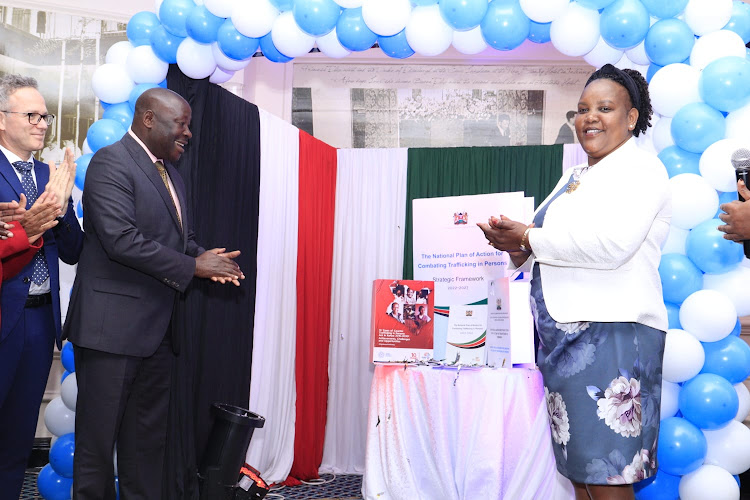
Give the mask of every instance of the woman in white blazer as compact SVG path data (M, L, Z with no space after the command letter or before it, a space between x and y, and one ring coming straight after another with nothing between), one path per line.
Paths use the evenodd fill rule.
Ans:
M543 374L553 443L558 470L573 482L577 499L633 499L632 484L656 474L656 446L658 437L662 359L668 322L658 271L661 245L668 234L671 211L667 171L656 156L637 147L634 137L648 129L651 110L647 84L639 72L606 65L591 75L580 98L575 124L577 136L589 160L562 178L551 195L540 205L530 226L501 217L480 225L492 247L509 252L515 267L532 271L531 298L538 340L537 363Z

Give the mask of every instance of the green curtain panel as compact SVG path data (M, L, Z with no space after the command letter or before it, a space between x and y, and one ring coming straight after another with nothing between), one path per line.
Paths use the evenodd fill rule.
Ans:
M403 275L404 279L413 279L412 199L522 191L528 196L534 196L535 207L551 192L562 174L563 144L545 146L473 147L449 148L419 148L409 149L408 156L406 224Z

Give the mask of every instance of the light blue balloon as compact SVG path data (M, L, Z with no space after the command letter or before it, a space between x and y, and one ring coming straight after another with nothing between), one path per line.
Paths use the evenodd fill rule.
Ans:
M675 476L683 475L695 470L702 465L707 451L707 440L699 428L684 418L676 417L668 417L660 422L659 434L657 448L657 458L660 470L668 474Z
M150 43L150 39L152 32L158 27L162 25L155 13L147 11L142 11L133 15L128 22L126 30L127 37L131 44L135 46L146 45Z
M682 329L682 327L679 318L679 305L674 304L669 302L665 302L666 307L668 315L668 329Z
M176 56L179 45L185 38L176 36L168 32L163 26L160 26L155 29L151 36L150 43L155 54L162 60L170 64L175 64L177 60Z
M384 53L390 57L398 59L403 59L409 57L415 53L408 43L404 29L396 35L385 37L379 36L377 40L379 46Z
M636 500L679 500L679 488L680 476L668 474L660 467L655 475L649 478L634 484L633 487Z
M92 124L89 128L87 134L87 140L90 148L95 152L104 147L112 144L120 140L126 132L126 129L117 121L110 119L100 119Z
M213 15L204 5L198 5L192 10L188 16L185 24L187 35L200 43L207 44L216 41L218 31L226 19Z
M280 52L278 50L273 43L271 36L271 32L260 38L260 48L264 56L270 61L277 63L284 63L288 62L292 60L292 58L288 57Z
M158 84L148 83L142 83L134 86L133 90L131 90L127 104L132 112L136 111L135 110L136 103L139 97L147 90L158 87Z
M594 10L598 10L603 9L607 7L612 4L616 0L575 0L575 2L586 8Z
M371 48L377 40L377 35L369 29L363 19L362 14L362 7L343 10L336 24L336 33L340 43L347 49L351 51L363 51Z
M668 253L662 255L658 270L662 285L664 300L676 304L680 304L691 294L703 288L703 274L687 256L675 253Z
M131 125L133 118L133 112L128 102L113 104L105 110L102 116L104 118L113 119L121 123L126 129Z
M439 6L440 13L444 21L455 30L462 31L473 29L480 24L488 9L488 2L485 0L441 0Z
M649 83L653 77L663 66L655 64L656 63L652 63L648 66L646 78Z
M677 19L662 19L650 27L646 35L644 44L647 56L653 63L663 66L674 63L682 62L689 57L695 42L695 37L691 29L684 21Z
M81 156L76 161L76 165L75 184L78 189L83 190L84 189L86 173L90 162L93 156L93 153L89 153ZM82 208L81 211L82 214Z
M724 138L726 126L724 117L721 112L704 103L691 103L684 106L675 114L671 123L671 133L676 145L687 151L695 153L701 153L710 145Z
M159 19L168 32L176 36L183 37L187 37L187 32L186 25L187 19L196 6L193 0L164 0L159 9Z
M733 31L740 35L746 45L750 42L750 4L737 0L733 1L733 7L732 16L727 24L723 29Z
M650 18L647 10L639 0L617 0L604 9L600 18L600 29L602 37L610 46L621 49L628 49L636 46L645 38L650 26Z
M81 202L79 200L76 205L76 214L78 218L83 218L83 207ZM65 373L63 377L63 380L60 381L62 382L67 375L65 375L70 373L66 372Z
M70 500L70 493L73 482L73 478L66 478L56 473L49 463L39 472L37 479L37 488L41 496L46 500Z
M411 0L411 3L415 6L426 6L433 5L438 3L438 0Z
M73 460L75 447L74 438L74 433L70 433L59 437L49 451L49 462L55 472L61 476L67 478L73 478Z
M730 334L731 335L738 337L741 335L742 325L739 319L738 317L738 319L733 330Z
M299 27L303 31L308 34L316 37L325 35L333 30L341 13L341 7L332 0L295 0L292 11L295 21Z
M533 42L539 44L546 43L550 41L550 33L551 23L539 23L532 21L530 23L530 29L528 39Z
M679 394L679 407L685 419L702 429L715 430L725 426L736 416L739 406L739 400L738 395L733 386L728 380L718 375L707 373L702 373L684 383Z
M240 60L244 60L249 58L258 50L260 39L248 37L237 31L230 19L226 19L218 31L217 38L218 45L222 52L231 59Z
M686 254L695 265L705 273L714 274L721 274L729 271L737 267L744 257L743 246L732 241L723 238L724 234L716 228L724 223L719 219L710 219L699 224L689 231L686 241Z
M61 362L66 371L71 372L75 372L75 368L73 348L73 343L68 342L63 345L61 352Z
M750 347L745 341L735 335L730 335L716 342L706 342L702 343L705 353L705 361L700 373L711 373L727 379L730 384L737 384L745 380L750 374Z
M294 4L294 0L270 0L271 4L273 4L278 10L282 12L292 10Z
M715 214L714 218L718 218L720 214L725 213L721 209L721 205L727 203L738 200L738 194L736 191L726 192L717 191L719 198L719 207L716 214Z
M685 8L689 0L640 0L652 16L660 18L671 18L681 13Z
M531 22L521 8L518 0L491 0L487 12L480 25L482 34L487 44L498 50L511 50L521 45L529 35Z
M663 149L658 155L665 167L670 178L680 174L689 173L700 175L699 164L701 154L693 153L686 151L674 144Z
M702 99L708 104L718 110L730 112L738 109L750 103L750 61L743 57L729 56L712 61L704 68L699 79L699 92Z

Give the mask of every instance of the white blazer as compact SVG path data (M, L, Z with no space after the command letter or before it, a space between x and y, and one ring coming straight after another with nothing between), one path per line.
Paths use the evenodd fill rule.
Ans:
M668 328L667 312L663 302L661 282L658 270L662 245L668 234L671 215L671 196L666 169L656 156L637 147L634 139L630 139L581 175L579 187L573 193L564 193L552 202L547 210L542 228L533 228L528 232L532 256L518 269L528 271L536 261L539 265L545 301L550 315L557 322L563 323L583 321L608 322L636 322L664 331ZM562 177L550 196L539 207L543 207L552 195L569 182L571 170Z

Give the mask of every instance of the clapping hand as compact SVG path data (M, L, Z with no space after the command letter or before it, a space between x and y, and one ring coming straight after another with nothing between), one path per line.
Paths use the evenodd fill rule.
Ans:
M61 212L61 216L65 215L68 205L75 179L76 165L73 152L70 148L66 148L64 159L58 167L54 162L49 162L50 178L44 190L54 193L57 199L62 204Z
M15 227L13 224L9 224L9 222L20 220L26 210L25 208L26 200L25 196L21 193L21 203L15 200L8 202L4 202L0 203L0 239L6 239L14 236L11 230Z
M21 224L26 232L29 242L33 244L44 232L58 224L57 218L61 213L61 207L54 192L44 191L30 208L24 212L19 220ZM25 206L26 202L26 198L24 194L20 195L19 205Z
M226 248L215 248L207 251L196 258L196 267L195 276L203 278L209 278L213 281L223 284L229 282L233 283L236 287L240 285L239 280L246 279L238 265L233 259L240 255L240 250L226 252Z

